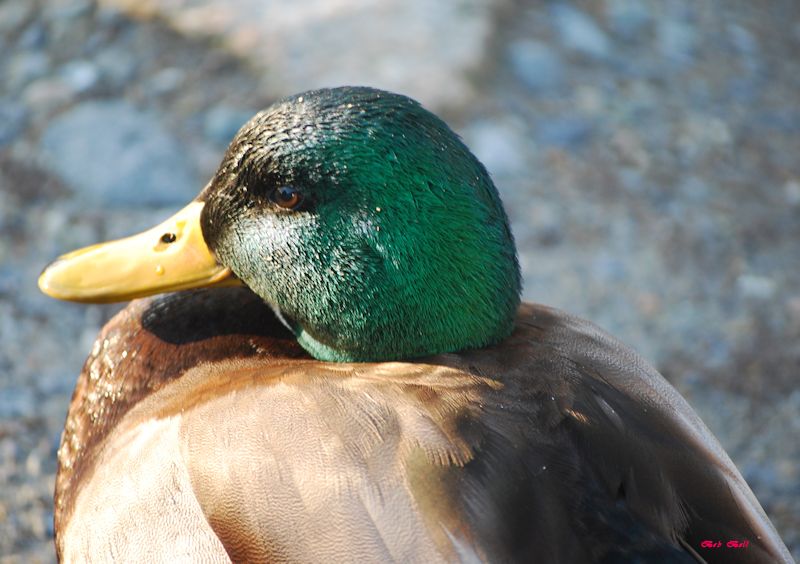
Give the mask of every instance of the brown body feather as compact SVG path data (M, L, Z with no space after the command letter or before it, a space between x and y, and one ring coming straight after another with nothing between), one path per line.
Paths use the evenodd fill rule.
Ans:
M790 557L756 499L719 444L676 391L632 351L591 324L543 306L522 305L513 335L500 346L401 363L333 364L310 359L258 298L244 288L176 294L133 302L104 328L77 384L60 449L56 494L56 528L59 557L67 561L167 561L184 556L191 561L288 562L440 561L545 562L714 561L735 562L790 561ZM720 538L750 540L748 549L702 550L701 541Z

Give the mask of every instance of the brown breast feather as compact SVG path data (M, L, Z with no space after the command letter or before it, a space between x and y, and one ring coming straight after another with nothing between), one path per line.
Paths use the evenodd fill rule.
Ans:
M257 298L244 289L179 294L134 302L104 328L77 384L60 450L56 495L56 525L59 551L81 492L98 491L102 461L113 461L125 438L150 421L175 421L175 479L191 494L183 514L204 519L233 561L284 561L385 559L408 561L461 560L579 562L647 557L660 561L692 561L702 539L722 537L750 539L750 549L719 553L727 561L758 562L790 560L785 548L733 464L682 398L638 356L591 324L542 306L522 305L513 337L499 346L403 363L329 364L310 360ZM166 501L152 500L161 509Z

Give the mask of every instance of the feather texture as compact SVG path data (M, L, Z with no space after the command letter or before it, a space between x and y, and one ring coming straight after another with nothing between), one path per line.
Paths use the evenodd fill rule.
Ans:
M257 297L244 288L175 294L133 302L104 328L78 382L59 454L56 519L58 552L64 561L167 561L182 556L191 561L288 562L440 561L543 562L693 562L699 554L709 562L790 562L788 552L734 465L689 406L659 374L632 351L591 324L544 306L523 304L511 338L494 347L403 362L350 364L319 362L308 357ZM747 550L701 551L701 540L719 537L749 539Z

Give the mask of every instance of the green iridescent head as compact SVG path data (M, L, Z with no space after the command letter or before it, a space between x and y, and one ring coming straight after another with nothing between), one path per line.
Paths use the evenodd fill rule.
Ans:
M220 261L282 314L306 349L318 359L342 361L399 359L484 346L501 340L510 333L519 301L520 275L509 224L497 192L485 168L444 122L407 97L368 88L338 88L313 91L283 99L250 120L234 138L214 179L201 197L206 203L201 222L205 239Z

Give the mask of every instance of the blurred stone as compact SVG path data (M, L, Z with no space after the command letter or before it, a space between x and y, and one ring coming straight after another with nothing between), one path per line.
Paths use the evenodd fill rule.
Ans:
M42 469L42 459L40 453L34 450L30 452L26 458L25 463L25 468L27 475L35 477L41 475Z
M6 467L15 464L17 459L21 454L21 450L17 441L13 440L14 436L6 431L5 427L1 436L0 434L0 463L0 467ZM19 431L22 426L8 426L13 430ZM2 405L3 397L8 390L4 390L4 394L0 396L0 405ZM18 418L2 417L9 421L14 421Z
M95 26L89 17L94 4L93 0L42 0L40 19L47 24L47 40L49 44L55 46L57 50L68 49L85 45L94 30Z
M540 119L536 125L536 135L539 142L544 145L554 146L564 148L576 149L583 145L590 138L592 131L592 124L583 118L577 117L554 117L556 118Z
M60 50L68 50L76 52L82 48L91 36L95 27L88 14L77 6L74 11L65 6L63 11L50 5L49 0L44 4L51 7L42 15L47 21L48 42Z
M26 387L16 387L12 388L4 387L0 393L0 419L13 418L19 418L28 416L34 411L35 399L33 389Z
M701 158L712 150L723 150L729 148L733 140L733 137L727 123L720 118L704 115L693 115L687 117L678 130L676 144L684 158L690 160Z
M614 148L618 151L621 161L625 164L633 166L641 170L647 170L650 165L650 157L642 141L636 133L629 129L619 129L612 137L611 142Z
M748 76L738 76L731 78L728 84L728 91L731 99L740 103L748 103L753 101L760 95L761 91L762 81L754 78L750 75Z
M787 299L786 304L786 310L789 316L790 322L796 327L800 330L800 296L792 296Z
M733 46L740 54L751 57L756 55L758 51L758 41L751 32L741 25L734 24L730 24L727 29L729 38Z
M550 12L561 40L565 47L591 57L601 59L608 57L611 50L611 44L604 32L591 17L570 4L564 3L557 3L551 7Z
M615 283L624 280L627 272L626 263L619 257L613 255L607 252L602 252L593 257L590 267L593 280L601 280L607 283Z
M13 91L22 88L31 82L47 75L50 69L50 58L46 53L38 52L22 52L12 56L8 66L5 82L6 87Z
M651 292L644 292L636 294L635 301L637 309L643 316L652 317L661 313L662 309L662 302L659 297L659 296Z
M11 296L13 290L17 287L20 282L19 277L19 273L9 267L0 267L0 298L5 298ZM4 226L2 224L2 212L0 212L0 230L3 230ZM0 198L0 210L3 208L4 201ZM0 250L0 256L2 256L2 250ZM2 261L6 264L10 261Z
M746 465L742 468L742 474L752 489L756 490L761 489L766 489L770 484L774 484L776 480L776 470L772 464L768 462L759 463L754 461Z
M134 54L129 50L116 47L108 47L99 52L95 57L94 61L97 66L100 76L102 82L113 88L124 88L134 77L137 70L137 62Z
M14 140L17 135L23 130L26 125L28 114L24 106L15 102L2 100L0 103L0 146L4 145Z
M796 179L791 179L784 184L783 189L786 201L790 206L796 206L800 205L800 180Z
M46 46L47 38L47 34L46 29L43 23L38 21L33 21L23 32L20 36L17 42L17 47L24 49L40 49Z
M216 106L205 114L203 124L204 134L208 140L219 145L227 146L243 124L247 122L255 113L254 111L237 109L229 106Z
M66 84L76 93L82 93L91 89L97 84L99 77L99 72L96 65L86 60L74 60L69 62L60 69L59 74Z
M593 86L581 85L573 90L574 104L575 109L584 114L590 114L599 116L608 112L607 103L607 96L601 89Z
M76 18L85 14L92 8L92 0L50 0L44 4L44 13L45 17L55 20L67 20Z
M684 202L689 207L693 206L698 207L703 206L707 206L713 195L712 189L706 181L695 175L688 174L677 184L677 189L680 194L680 200ZM702 229L703 223L696 223L695 227Z
M27 86L23 93L22 98L32 115L40 116L45 115L67 104L74 99L74 93L70 87L65 82L58 78L43 78L34 82Z
M492 9L499 0L457 0L449 2L430 2L426 0L385 0L377 3L360 0L309 0L305 2L290 0L241 0L232 3L221 0L212 0L199 4L191 0L100 0L101 5L118 7L137 17L161 17L182 32L192 36L215 37L224 45L270 76L264 87L273 89L272 97L319 87L352 84L372 86L408 94L431 108L463 107L475 94L468 74L479 66L486 53L492 29Z
M69 185L75 189L83 201L97 207L112 205L159 205L185 202L196 194L199 185L182 150L180 141L172 137L153 115L121 102L87 102L58 117L49 124L41 140L41 148L47 156L46 165Z
M693 61L696 39L695 31L689 23L668 19L659 19L657 25L657 37L658 47L662 55L673 63L679 65L684 65L689 64Z
M772 297L776 289L775 281L767 277L749 274L743 274L737 280L737 287L744 297L764 300Z
M554 48L538 41L530 40L522 40L512 43L509 47L509 56L512 68L516 76L527 86L535 92L545 92L557 89L562 84L562 65L558 55Z
M651 14L646 5L640 0L607 0L605 12L609 26L614 33L621 38L629 41L638 38L644 31L651 21Z
M181 69L169 67L161 70L151 77L147 82L148 89L155 94L163 94L171 92L182 86L185 80L185 72Z
M645 180L641 170L627 167L620 167L617 171L617 177L621 186L627 191L634 194L643 194L646 190Z
M27 0L6 0L0 3L0 35L5 36L17 32L25 23L32 14L36 4Z
M130 19L119 8L112 5L107 5L101 4L96 6L95 7L95 21L99 27L109 29L114 29L130 23Z
M800 112L793 109L780 108L782 109L777 109L758 112L753 122L758 128L769 129L779 132L794 134L800 132Z
M562 226L563 220L563 215L555 205L545 201L538 202L531 208L529 217L526 223L535 239L537 244L543 247L552 247L561 243L564 237L564 231Z
M526 141L513 127L493 121L488 120L475 123L466 131L464 135L468 145L492 175L499 175L518 174L525 168L525 160L522 150Z

